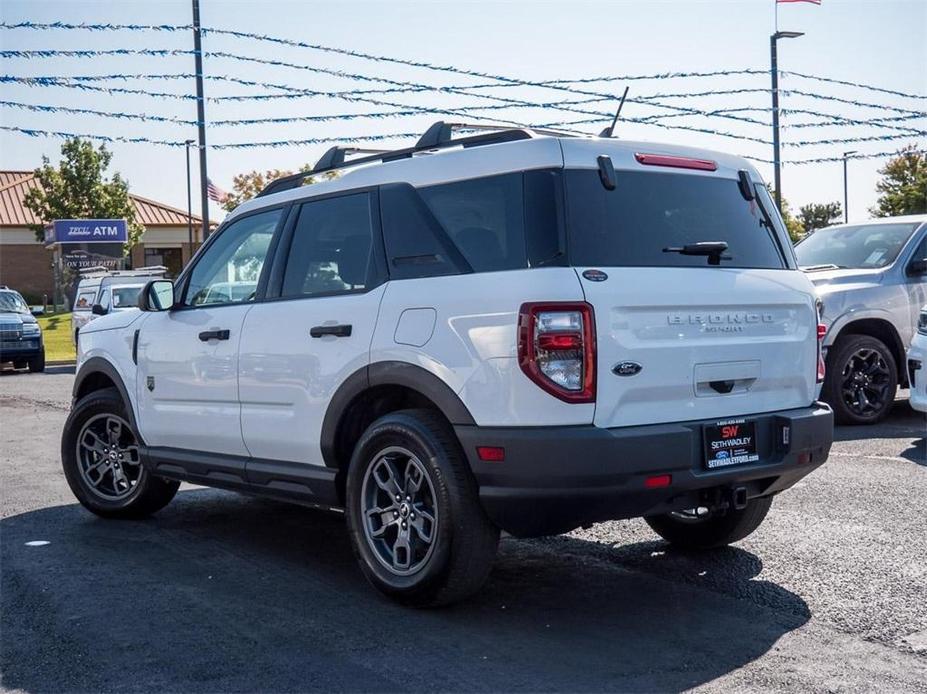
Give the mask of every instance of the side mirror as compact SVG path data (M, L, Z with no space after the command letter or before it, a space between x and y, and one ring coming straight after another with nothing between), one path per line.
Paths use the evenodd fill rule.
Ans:
M907 268L907 274L910 276L918 276L927 274L927 259L918 259L910 262Z
M31 307L30 310L31 315L35 317L42 316L46 313L44 307Z
M99 316L106 315L106 309L100 304L94 304L91 308L91 314Z
M143 311L149 311L154 312L171 310L174 304L174 286L172 281L163 279L157 279L148 282L139 294L138 307Z

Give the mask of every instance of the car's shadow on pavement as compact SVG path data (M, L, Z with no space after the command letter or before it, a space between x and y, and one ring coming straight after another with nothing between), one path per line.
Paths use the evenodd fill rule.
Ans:
M899 399L894 402L892 410L881 423L873 425L836 425L834 432L834 441L847 441L920 437L927 435L927 417L923 414L912 409L907 399Z
M99 520L75 505L42 509L2 520L2 685L26 691L236 691L377 690L531 691L682 690L713 680L761 657L785 634L808 621L808 609L802 599L778 586L752 580L762 565L754 555L731 547L712 559L668 552L662 543L642 543L618 550L567 537L533 541L504 540L490 580L475 599L448 609L424 611L401 608L380 597L364 581L354 561L342 518L321 512L209 490L184 491L154 519L136 522ZM730 596L761 588L770 595L771 610ZM709 571L724 575L724 591L714 590L703 578Z

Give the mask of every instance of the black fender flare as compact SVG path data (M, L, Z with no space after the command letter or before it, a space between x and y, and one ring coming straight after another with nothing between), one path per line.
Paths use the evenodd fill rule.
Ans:
M343 414L353 400L367 390L378 386L391 385L406 387L429 399L452 425L462 425L475 426L475 420L459 397L443 380L421 367L407 362L385 361L371 364L356 371L341 384L330 401L323 420L320 441L321 451L326 467L338 467L335 454L336 435Z
M95 374L103 374L114 384L124 402L130 425L138 432L133 406L133 402L131 398L121 376L115 366L107 360L101 357L92 357L82 364L75 378L72 390L72 402L76 402L83 383L91 376Z

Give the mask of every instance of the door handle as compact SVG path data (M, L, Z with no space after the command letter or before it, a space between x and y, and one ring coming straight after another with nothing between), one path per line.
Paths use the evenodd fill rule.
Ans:
M212 339L221 340L228 340L230 337L230 331L226 329L227 330L212 330L200 332L198 336L200 340L206 342Z
M350 337L352 333L352 325L348 324L346 325L333 325L315 326L310 329L310 336L313 338L319 338L328 335L332 335L336 337Z

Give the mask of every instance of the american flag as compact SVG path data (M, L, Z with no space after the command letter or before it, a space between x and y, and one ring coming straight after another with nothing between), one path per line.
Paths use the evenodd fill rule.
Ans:
M782 3L791 3L804 2L819 5L821 4L822 0L776 0L777 4Z
M221 204L227 201L229 197L228 193L217 186L207 177L207 192L209 199Z

